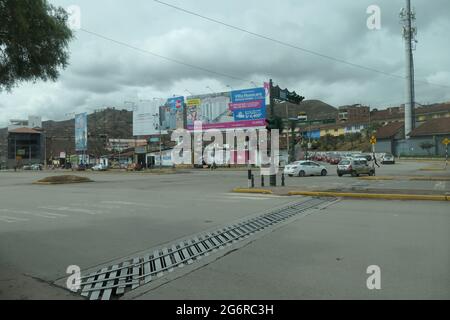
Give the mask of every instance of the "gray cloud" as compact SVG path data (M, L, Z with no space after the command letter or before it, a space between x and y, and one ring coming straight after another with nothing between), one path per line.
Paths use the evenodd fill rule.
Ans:
M281 86L293 89L311 99L319 99L334 105L364 103L379 107L403 103L404 85L402 80L358 69L295 50L185 14L154 2L145 0L122 1L52 0L54 4L66 7L75 4L81 7L83 28L155 53L247 80L247 82L230 79L176 64L78 31L75 39L71 44L70 66L64 70L56 83L24 83L11 93L0 93L0 126L6 125L8 119L25 117L29 114L41 114L44 118L61 119L68 113L94 110L108 105L124 106L124 102L186 94L185 88L194 93L208 93L207 85L217 91L225 91L227 85L237 88L250 87L249 80L261 84L271 78ZM404 53L398 14L405 1L379 0L319 0L315 1L289 0L275 2L266 0L229 1L191 0L166 0L174 4L252 31L341 59L399 75L404 75ZM412 0L417 10L419 44L415 53L417 78L450 86L450 61L448 57L450 46L446 32L450 29L449 6L448 0ZM417 83L417 98L418 102L450 101L450 89ZM372 4L380 5L382 15L382 30L371 31L366 28L366 8Z

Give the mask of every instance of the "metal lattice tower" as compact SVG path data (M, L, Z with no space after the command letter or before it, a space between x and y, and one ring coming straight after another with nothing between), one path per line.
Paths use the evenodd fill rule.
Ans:
M413 50L415 50L417 42L416 38L417 32L415 12L411 8L411 0L406 0L406 8L402 8L400 14L400 18L403 25L403 37L405 41L406 74L406 91L405 114L405 136L408 140L410 132L414 129L415 123L415 117L414 113L415 103L415 96L414 63Z

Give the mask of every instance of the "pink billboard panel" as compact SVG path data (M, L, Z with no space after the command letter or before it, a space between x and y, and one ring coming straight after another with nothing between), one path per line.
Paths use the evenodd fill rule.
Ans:
M230 110L233 111L247 109L257 109L264 108L264 101L260 100L258 100L256 101L244 102L240 103L230 103L229 106Z
M266 121L264 120L249 120L247 121L232 122L222 123L217 123L203 124L202 127L203 130L218 129L228 129L239 128L260 127L265 127L266 125ZM194 130L194 126L192 125L188 125L188 130Z

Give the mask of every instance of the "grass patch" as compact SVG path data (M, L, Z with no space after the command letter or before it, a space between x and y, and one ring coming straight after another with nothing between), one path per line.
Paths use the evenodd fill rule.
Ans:
M85 183L94 182L90 179L85 177L76 176L72 175L63 175L61 176L51 176L34 182L34 184L41 184L45 185L60 184L68 184L81 183Z

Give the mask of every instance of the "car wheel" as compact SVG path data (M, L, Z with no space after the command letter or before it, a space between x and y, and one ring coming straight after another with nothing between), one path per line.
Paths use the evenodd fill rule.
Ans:
M339 177L342 177L344 175L342 174L338 174Z
M351 174L352 177L357 177L358 176L356 172L354 171L352 171Z
M304 171L300 171L299 173L299 177L305 177L306 175Z
M291 174L287 175L290 177L293 177L293 175Z
M323 171L322 169L321 176L327 176L327 172L325 169Z

